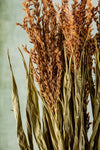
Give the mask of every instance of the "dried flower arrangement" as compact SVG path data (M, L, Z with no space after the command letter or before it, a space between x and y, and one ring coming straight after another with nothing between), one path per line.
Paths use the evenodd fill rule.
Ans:
M22 58L26 72L27 86L27 104L26 108L27 128L28 142L22 126L19 101L17 87L14 76L12 68L10 61L9 52L8 53L9 62L12 75L13 87L13 99L12 97L13 107L17 124L17 134L19 145L21 150L34 150L33 137L34 136L38 146L39 150L100 150L100 76L100 9L100 0L96 2L99 4L95 7L94 7L91 0L81 0L80 4L77 0L73 0L72 9L70 9L69 4L69 0L62 0L62 5L60 6L56 4L54 5L52 0L25 0L22 4L26 15L23 19L23 24L17 23L17 25L21 26L27 33L31 43L33 44L33 48L29 50L27 49L27 45L22 45L24 51L28 53L30 57L29 66L29 72L27 69L25 61L22 53L20 49L19 50L22 56ZM87 107L89 100L92 104L93 122L93 131L89 141L88 138L87 133L90 126L89 114L87 111ZM40 115L38 103L38 98L40 97L43 103L43 116L42 120L43 126L43 132L41 126ZM93 20L96 23L97 31L96 35L92 35L92 26ZM38 83L40 89L39 90L35 87L34 80ZM95 75L95 82L93 79L93 71ZM92 65L95 59L95 67ZM90 94L90 100L88 98Z

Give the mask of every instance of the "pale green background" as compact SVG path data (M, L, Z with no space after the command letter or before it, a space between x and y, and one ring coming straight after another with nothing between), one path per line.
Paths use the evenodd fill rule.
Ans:
M24 15L24 13L22 10L21 0L0 0L0 150L19 150L18 143L17 145L16 129L16 125L14 115L12 111L12 94L12 89L11 76L8 64L7 53L7 48L9 48L12 63L14 72L18 87L19 95L21 106L22 115L23 121L23 125L26 133L26 129L25 122L26 122L25 115L26 95L26 88L25 71L22 62L21 57L17 49L17 47L21 45L22 44L28 43L28 38L26 34L20 27L16 26L16 22L21 22L22 19ZM28 55L24 53L27 63L28 65ZM93 2L96 6L97 1L98 0L93 0ZM35 150L39 150L38 149L35 143ZM90 103L88 109L90 112L90 105L91 107ZM90 137L91 132L91 128L89 134ZM53 2L58 2L57 0ZM29 43L29 47L31 46ZM92 120L92 116L91 114L91 118Z

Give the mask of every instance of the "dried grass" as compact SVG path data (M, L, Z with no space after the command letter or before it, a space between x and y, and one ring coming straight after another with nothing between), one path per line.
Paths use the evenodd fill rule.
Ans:
M27 103L26 107L27 129L28 140L23 130L20 111L20 107L17 88L12 68L10 61L9 52L8 53L8 57L12 76L13 90L13 97L12 99L14 112L17 124L17 136L20 148L24 150L27 149L34 150L33 136L34 136L39 149L40 150L99 150L100 148L100 10L100 0L96 9L93 5L91 0L82 0L79 4L77 0L73 0L72 9L71 11L69 7L68 0L62 0L62 6L60 7L56 5L57 9L55 9L52 0L41 0L41 6L39 0L24 0L23 5L26 15L23 20L22 24L16 23L19 25L26 31L29 37L30 41L34 46L30 51L27 49L27 45L22 45L23 49L29 54L30 58L29 66L29 70L27 70L26 64L22 53L20 49L19 50L21 54L24 65L26 71L27 89ZM88 139L87 134L90 125L89 114L87 110L88 101L91 101L92 105L93 119L93 131L89 141ZM43 117L42 121L43 125L43 132L41 126L39 106L38 101L38 97L40 97L43 103ZM97 27L97 32L95 36L92 35L92 25L93 19L96 23ZM40 90L38 91L34 83L34 79L38 82ZM95 82L94 84L92 73L95 69ZM93 68L93 55L95 58L95 68ZM90 93L90 100L87 99ZM33 71L33 74L30 73Z

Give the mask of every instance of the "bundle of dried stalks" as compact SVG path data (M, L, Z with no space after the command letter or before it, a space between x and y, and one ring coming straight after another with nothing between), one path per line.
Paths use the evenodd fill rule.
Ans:
M17 134L19 145L21 150L34 150L33 138L34 136L37 143L39 150L100 150L100 76L100 9L100 0L99 1L97 7L94 7L91 0L81 0L80 4L77 0L73 0L72 9L70 9L68 0L62 0L62 4L61 7L53 4L52 0L41 0L41 3L37 0L24 0L23 5L26 15L23 19L23 24L18 23L27 33L29 37L30 41L33 45L33 47L30 51L27 49L27 45L22 45L23 49L29 54L30 58L29 67L29 72L27 69L25 61L22 53L20 49L19 50L21 54L24 65L26 71L27 87L27 104L26 108L27 128L28 142L22 126L19 101L17 87L11 65L10 61L9 52L8 57L11 71L12 75L13 89L13 107L17 124ZM93 131L89 141L88 139L87 134L90 125L89 114L87 111L87 106L89 101L90 101L92 105L93 121ZM40 114L38 100L39 96L43 103L43 131L41 128ZM92 36L92 24L94 20L97 27L97 31L96 35ZM34 83L34 78L38 83L40 90L37 90ZM95 73L95 83L93 80L93 69ZM93 58L95 58L95 67L93 67ZM90 100L87 99L90 94Z

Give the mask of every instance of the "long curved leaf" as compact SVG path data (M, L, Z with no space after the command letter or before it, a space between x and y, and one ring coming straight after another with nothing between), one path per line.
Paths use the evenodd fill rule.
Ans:
M35 89L36 89L34 84L34 80L30 71L30 69L28 74L27 71L28 73L26 65L25 60L22 53L21 52L22 58L26 72L27 88L27 101L26 112L28 119L27 117L27 121L29 121L28 123L28 127L30 127L30 129L28 130L30 134L31 137L31 128L32 128L35 138L36 141L38 145L39 149L40 150L47 150L47 147L42 133L41 128L40 117L39 110L38 101L38 97L37 93ZM31 64L32 65L31 59L30 58L29 66L29 68ZM32 142L32 141L33 140L29 141Z
M14 113L17 125L17 137L19 144L21 150L30 150L29 146L28 146L26 137L23 129L21 117L20 108L19 99L17 87L15 79L12 68L10 60L9 51L7 51L8 57L10 68L10 69L12 76L13 89L12 94L12 101Z

